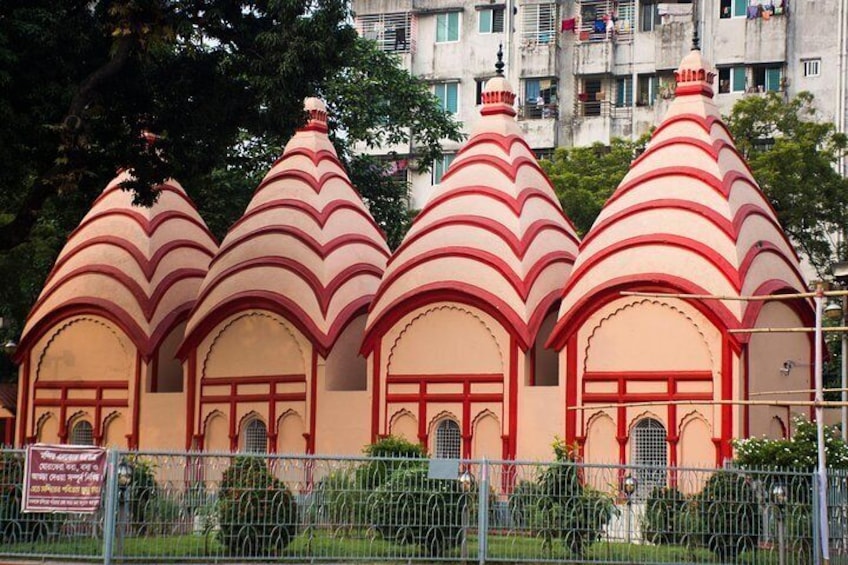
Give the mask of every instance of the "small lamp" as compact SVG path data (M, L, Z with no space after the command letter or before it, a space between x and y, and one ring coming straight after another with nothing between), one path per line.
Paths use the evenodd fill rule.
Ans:
M117 479L120 490L123 491L132 483L133 477L133 467L123 458L117 466Z
M471 488L473 484L474 478L472 474L466 469L462 472L458 478L462 490L468 492Z
M18 344L14 340L10 339L2 346L4 351L8 356L14 355L17 350Z
M785 487L781 484L778 483L773 486L771 492L772 500L777 507L781 509L786 505L787 499L787 495Z
M638 487L638 482L636 478L628 474L624 479L623 483L622 490L626 497L629 503L633 495Z
M835 301L830 301L824 310L824 317L832 321L837 321L841 319L843 314L842 307L840 303Z

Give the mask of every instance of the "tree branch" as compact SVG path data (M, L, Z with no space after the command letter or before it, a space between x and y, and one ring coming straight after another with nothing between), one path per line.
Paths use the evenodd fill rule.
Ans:
M59 127L60 144L65 146L64 150L57 150L57 164L64 156L62 152L66 152L76 145L77 133L82 126L82 117L87 107L91 103L100 87L109 79L115 75L125 66L131 55L134 41L131 35L121 37L116 43L113 54L108 61L88 75L81 83ZM58 176L73 174L73 166L55 164L47 171L35 179L14 217L11 221L0 227L0 251L7 251L27 241L45 203L50 197L56 194L59 188Z

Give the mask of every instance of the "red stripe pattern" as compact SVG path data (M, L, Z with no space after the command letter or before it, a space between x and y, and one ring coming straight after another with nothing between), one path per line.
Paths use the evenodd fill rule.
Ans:
M579 241L572 224L564 214L549 180L540 168L515 121L513 108L496 97L485 103L477 129L461 150L391 260L376 296L369 317L363 351L370 352L376 339L404 314L421 305L424 294L429 301L456 300L488 307L525 349L533 342L544 315L553 305L572 268ZM508 83L498 79L505 92L511 94Z
M172 180L158 188L158 201L150 208L134 206L132 194L119 186L131 176L123 170L104 190L68 241L60 254L28 319L20 341L24 351L57 321L71 313L97 313L113 321L127 333L144 357L149 357L172 328L191 308L211 260L217 250L217 243L181 186Z
M693 68L703 62L695 51L681 65L703 87L679 89L665 119L656 130L645 152L637 158L583 241L570 279L564 290L559 320L551 343L562 348L586 305L597 304L596 298L608 291L611 281L630 281L630 286L649 285L680 289L679 280L687 281L687 287L702 289L704 293L736 296L779 291L802 291L805 287L797 255L778 222L775 213L736 148L713 100L706 70ZM762 302L708 301L706 305L731 328L748 327L755 321ZM744 343L749 336L740 334L739 341Z
M375 293L390 253L385 239L345 172L328 137L323 102L308 98L310 121L296 133L257 189L244 214L231 229L211 265L188 323L183 353L194 346L224 317L239 311L254 308L270 309L282 315L307 335L321 354L325 356L343 329L354 316L364 311Z

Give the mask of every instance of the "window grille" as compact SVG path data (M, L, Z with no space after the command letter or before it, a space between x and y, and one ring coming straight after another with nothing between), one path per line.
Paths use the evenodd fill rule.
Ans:
M548 44L554 42L556 37L556 24L557 8L555 3L547 3L543 4L537 4L525 5L522 11L523 15L522 22L522 40L529 43Z
M446 419L439 423L436 430L435 445L435 458L442 458L459 459L461 455L461 434L459 426L455 421Z
M363 37L376 41L381 51L406 53L412 51L413 41L413 15L409 12L375 14L356 16L356 27L359 34Z
M69 443L72 445L95 445L92 425L87 421L82 420L75 424L72 429Z
M654 487L665 486L665 468L667 464L667 434L663 425L657 420L650 418L646 418L637 423L632 432L631 455L633 464L638 467L633 471L638 483L639 494L649 494Z
M458 101L459 83L455 82L447 82L443 83L438 83L434 85L434 95L438 98L440 107L445 111L454 114L458 113Z
M265 453L267 450L267 430L265 425L261 420L255 419L247 423L244 429L244 437L243 446L244 452L251 453Z
M806 77L816 77L820 76L820 71L821 59L818 58L814 59L808 59L802 61L803 65L803 75Z
M442 157L434 162L431 174L431 184L436 185L440 183L443 176L448 170L454 159L457 154L443 154Z

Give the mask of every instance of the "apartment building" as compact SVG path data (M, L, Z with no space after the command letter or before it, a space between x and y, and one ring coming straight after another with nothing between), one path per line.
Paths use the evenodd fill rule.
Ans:
M384 50L396 53L409 72L429 82L444 108L456 114L467 133L474 129L485 82L494 75L495 53L503 43L507 77L517 91L518 120L525 137L540 157L550 154L556 147L609 141L613 137L638 137L660 121L674 93L673 70L690 47L696 23L705 57L717 68L716 101L725 114L739 98L776 90L788 97L806 89L815 95L820 119L834 122L841 131L846 131L846 33L848 29L848 9L844 0L704 0L700 2L630 0L353 0L355 23L361 35L376 40ZM426 175L414 169L415 147L382 148L402 157L396 170L411 181L411 207L421 208L452 160L459 144L445 142L445 158Z

